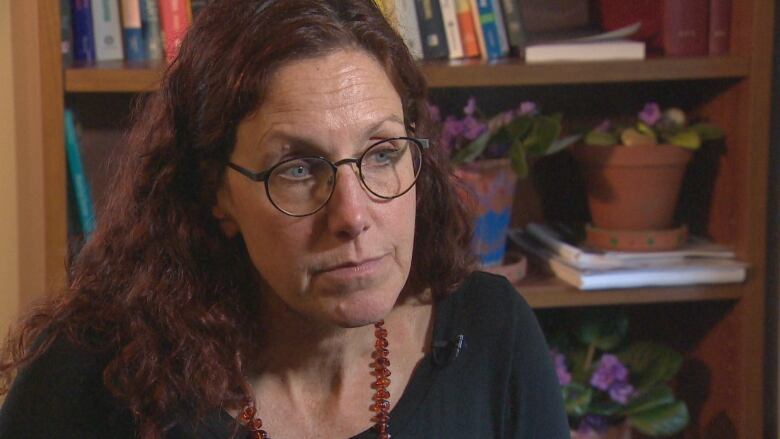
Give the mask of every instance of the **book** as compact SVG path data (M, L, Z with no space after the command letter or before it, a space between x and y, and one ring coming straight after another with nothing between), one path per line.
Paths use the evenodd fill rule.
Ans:
M664 264L650 262L630 267L603 269L585 269L572 266L563 261L559 256L534 240L526 234L513 237L513 241L523 250L533 257L560 279L581 290L597 290L625 288L675 286L702 284L738 283L745 280L747 272L747 264L732 259L718 258L690 258Z
M480 26L482 33L482 37L481 44L484 44L484 48L481 46L483 58L492 59L499 59L502 55L502 51L498 29L496 21L497 17L496 12L493 6L492 0L473 0L472 6L475 12L475 21Z
M663 10L662 29L664 53L668 56L687 56L706 55L708 50L709 0L663 0Z
M90 63L95 61L95 47L91 5L90 0L72 0L71 4L73 37L74 45L74 61Z
M728 53L730 40L730 31L731 8L732 4L731 0L710 0L708 39L708 55L723 55Z
M472 16L472 20L474 24L475 30L475 34L479 48L480 57L483 59L489 59L485 40L484 33L478 6L477 3L478 0L467 0L469 3Z
M124 57L122 39L122 29L120 17L118 0L97 0L92 2L92 16L94 33L95 49L95 56L98 61L109 61L122 60Z
M129 61L140 61L146 59L146 48L144 43L139 0L121 0L122 33L125 51L125 58Z
M509 230L510 239L514 239L515 235L526 233L570 266L582 269L603 269L631 267L652 264L672 264L686 259L699 258L733 259L736 255L731 248L713 243L701 237L690 237L687 243L675 250L650 252L634 252L606 251L592 248L583 243L584 232L583 228L560 224L549 224L529 223L524 232L518 229Z
M77 203L77 208L81 224L81 229L85 235L91 234L95 227L95 222L94 205L92 199L89 183L85 172L81 155L81 149L74 115L72 110L65 108L64 115L65 147L67 159L67 163L71 182Z
M501 57L508 56L510 49L508 37L505 25L503 9L502 10L501 0L490 0L494 11L496 27L499 41L499 45L501 52Z
M159 12L157 0L139 0L143 36L143 40L145 45L145 54L148 60L160 60L163 56L163 47L159 16Z
M163 47L167 62L171 62L176 58L180 46L190 24L191 18L189 6L186 0L158 0L160 23L163 39Z
M423 51L420 30L415 6L410 0L394 0L394 5L395 16L397 20L398 31L402 38L405 42L412 56L418 60L423 58ZM384 0L389 2L393 0Z
M563 61L591 61L614 60L640 60L645 58L645 43L641 41L625 40L598 41L577 41L528 45L524 50L526 63L537 63Z
M461 41L462 41L464 57L471 58L480 56L480 48L474 20L471 10L470 1L468 0L456 0L458 24L459 30L461 34Z
M73 49L72 15L71 12L71 0L60 0L60 37L62 57L62 62L63 66L67 66L71 64L74 58Z
M439 0L445 32L450 59L458 59L464 57L463 46L461 39L461 34L459 29L457 7L457 0Z
M521 12L517 0L501 0L501 5L504 16L506 31L510 47L517 53L522 53L526 43L526 38L523 26Z
M449 50L440 6L438 0L414 0L420 32L424 59L440 59L449 57Z

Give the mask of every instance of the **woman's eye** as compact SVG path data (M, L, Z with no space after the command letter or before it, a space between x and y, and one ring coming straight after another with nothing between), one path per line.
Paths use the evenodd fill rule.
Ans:
M295 180L305 179L311 176L311 170L308 164L299 162L295 162L287 165L277 173L282 177Z
M370 163L376 165L391 164L397 161L401 153L401 150L391 148L387 148L380 148L374 151L371 151L368 157Z

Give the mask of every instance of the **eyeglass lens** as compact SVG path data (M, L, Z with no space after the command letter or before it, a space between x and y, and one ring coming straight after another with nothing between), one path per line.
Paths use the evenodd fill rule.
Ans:
M314 212L323 206L329 199L333 190L337 168L325 159L314 157L304 157L283 162L274 169L267 179L268 194L272 202L281 210L292 215L306 215ZM415 182L420 170L422 153L420 147L415 141L408 139L391 139L376 144L364 152L359 162L359 175L366 189L379 198L388 199L394 198L408 191Z

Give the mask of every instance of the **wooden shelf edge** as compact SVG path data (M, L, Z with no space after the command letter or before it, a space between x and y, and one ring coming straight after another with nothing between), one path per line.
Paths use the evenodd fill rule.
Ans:
M513 86L532 85L557 85L595 83L738 78L747 76L750 71L750 59L734 56L719 57L671 58L654 58L638 61L570 62L527 65L520 59L505 59L489 62L477 60L426 61L420 64L431 88L451 87ZM164 64L158 63L129 64L122 62L105 62L94 65L69 67L65 71L65 92L146 92L156 89L164 72Z
M515 283L515 287L531 306L538 309L589 306L641 304L706 301L728 301L741 299L749 285L745 284L697 285L690 286L647 288L605 290L591 291L581 291L557 279L552 278L543 280L535 279L525 280Z

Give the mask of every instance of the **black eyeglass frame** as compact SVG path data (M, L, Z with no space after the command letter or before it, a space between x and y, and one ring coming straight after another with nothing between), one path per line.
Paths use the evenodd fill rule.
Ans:
M400 140L407 140L416 144L420 149L421 171L422 167L422 158L424 153L429 147L429 139L425 138L407 137L394 137L382 139L372 144L357 158L348 158L340 160L334 163L322 156L306 156L289 158L278 163L263 171L255 172L240 166L232 162L227 163L229 167L253 181L258 182L263 182L266 194L271 204L284 214L295 217L302 217L312 215L316 213L329 203L335 189L335 184L331 190L329 196L319 207L310 213L302 214L293 214L283 209L275 203L270 194L268 182L268 178L276 168L291 161L306 159L319 159L329 164L333 170L334 182L338 171L338 167L345 164L355 163L359 173L359 177L362 184L370 193L382 199L389 200L402 196L414 187L419 176L419 170L411 185L407 189L400 193L391 197L385 196L378 194L369 188L364 179L362 167L362 162L366 154L375 146L389 141Z

